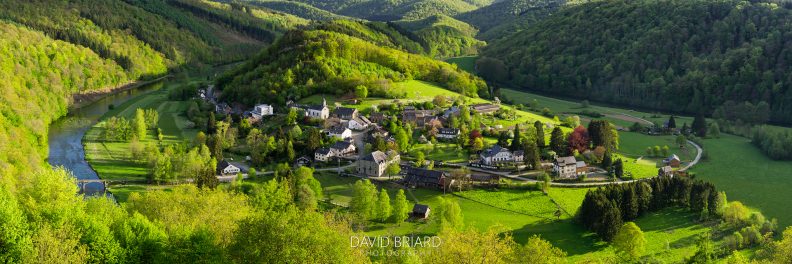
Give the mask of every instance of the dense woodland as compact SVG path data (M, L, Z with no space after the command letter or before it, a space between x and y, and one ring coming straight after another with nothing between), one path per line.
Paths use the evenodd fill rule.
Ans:
M260 54L243 65L219 78L217 84L223 91L224 100L238 102L248 105L264 102L275 103L282 105L289 99L297 99L318 93L343 94L353 92L356 86L365 85L372 97L398 98L399 94L392 89L393 83L414 79L437 83L451 90L475 97L487 93L486 84L480 79L449 64L418 55L376 45L371 42L345 34L323 30L291 31Z
M411 20L420 19L435 15L441 14L450 16L474 10L480 7L485 6L493 2L492 0L416 0L394 1L366 0L293 0L291 1L303 3L328 11L342 15L376 21L391 21L403 19Z
M502 77L494 81L507 83L524 88L566 96L604 101L627 105L690 113L704 112L709 114L726 101L758 103L762 100L770 105L770 121L792 123L792 96L790 66L792 51L789 41L792 30L792 10L772 3L732 1L643 1L599 1L568 7L508 38L498 41L487 47L485 54L502 62L506 72L495 74Z
M547 16L556 11L568 1L562 0L506 0L494 2L490 5L468 12L456 15L455 18L464 21L477 28L482 32L481 39L488 40L495 39L508 36L508 33L512 33L521 28L517 26L525 24L532 23Z

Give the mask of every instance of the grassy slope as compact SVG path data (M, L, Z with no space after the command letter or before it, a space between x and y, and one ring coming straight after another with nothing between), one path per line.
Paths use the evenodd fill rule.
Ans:
M458 57L446 59L446 61L450 63L455 64L459 67L458 68L469 72L475 74L475 63L478 57L479 56L461 56L463 57Z

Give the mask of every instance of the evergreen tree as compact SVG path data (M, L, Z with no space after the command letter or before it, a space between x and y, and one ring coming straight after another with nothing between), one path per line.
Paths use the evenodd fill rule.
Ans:
M134 131L137 138L141 140L145 140L147 133L147 128L144 110L139 108L137 110L136 108L135 116L133 120Z
M540 148L544 148L546 145L544 129L544 125L540 120L539 122L538 120L534 122L534 126L536 130L536 145Z
M667 126L669 130L672 130L676 128L676 126L675 119L673 115L671 115L668 121L668 125Z
M566 142L564 136L564 134L560 127L556 127L551 131L550 146L551 150L552 150L561 155L566 152Z
M709 126L708 135L714 138L720 138L720 130L719 126L717 122L712 122Z
M689 129L687 122L684 122L682 128L681 127L681 132L684 136L688 136L689 134L690 127Z
M207 123L207 134L214 134L216 131L216 121L214 112L210 112L209 117Z
M514 151L519 150L523 147L521 141L521 137L519 124L516 124L513 133L513 138L511 142L510 150Z
M707 131L707 124L705 119L702 113L698 113L695 117L693 122L691 126L691 128L693 132L697 137L702 137L700 138L706 137Z
M615 177L620 178L622 178L624 175L623 162L621 159L617 159L614 163L613 168Z
M603 156L603 159L601 165L606 171L609 171L611 167L613 164L612 156L611 152L606 150L606 151Z
M524 163L533 169L539 169L541 165L541 159L539 149L534 141L527 140L523 142L524 158Z

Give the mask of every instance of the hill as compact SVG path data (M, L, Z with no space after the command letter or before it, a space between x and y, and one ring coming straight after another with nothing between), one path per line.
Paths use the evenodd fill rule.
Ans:
M249 0L250 4L255 6L262 7L294 15L303 18L313 20L330 20L344 18L344 16L338 15L331 12L310 5L305 3L283 0Z
M466 55L477 54L478 50L486 45L486 43L475 38L478 30L466 23L444 15L436 15L418 20L405 20L393 22L394 24L405 29L415 35L424 46L426 50L424 54L433 57L445 58Z
M489 40L504 36L504 32L514 32L515 25L520 25L537 21L547 16L557 10L567 2L566 0L505 0L493 3L475 10L456 15L455 18L468 23L476 27L482 32L482 39ZM492 29L506 26L509 30L497 30L501 33L485 34Z
M415 0L393 1L367 0L291 0L291 2L297 2L307 4L317 8L337 14L347 16L361 18L374 21L392 21L404 19L411 20L422 19L431 16L440 14L451 16L471 11L483 6L491 4L493 0Z
M484 53L496 67L481 67L485 76L497 76L493 80L523 88L572 97L616 103L630 106L691 113L709 112L727 101L760 103L767 102L771 109L771 122L792 123L792 110L788 107L792 102L792 74L789 70L792 49L785 37L786 32L792 31L792 11L770 3L752 3L736 1L665 1L641 0L637 1L599 1L566 8L540 22L533 24L521 32L491 44Z
M396 96L389 89L393 83L413 79L438 83L447 88L474 97L487 92L485 82L447 63L387 47L356 37L341 33L324 30L296 30L288 33L277 42L242 66L225 74L217 82L218 87L222 89L224 99L249 105L261 102L284 104L287 99L298 99L318 93L339 94L351 93L358 85L367 86L370 96L390 98Z

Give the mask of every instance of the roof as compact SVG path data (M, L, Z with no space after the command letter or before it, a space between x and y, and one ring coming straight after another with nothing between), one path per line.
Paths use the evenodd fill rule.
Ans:
M681 160L676 154L672 154L668 159L669 161L672 160Z
M324 155L328 155L330 153L330 149L326 148L319 148L321 149L317 149L316 152L318 154Z
M223 160L218 163L217 168L221 170L234 165L232 165L228 162L229 161Z
M453 128L440 128L438 131L439 134L450 135L458 135L460 131L459 129Z
M664 173L672 172L673 170L673 168L669 166L664 166L659 169L659 170Z
M478 111L492 111L497 110L501 107L499 105L491 104L476 104L471 106L473 110Z
M587 166L585 162L586 161L578 161L575 163L577 168L583 168Z
M510 152L509 150L498 145L495 145L490 148L482 152L481 155L485 157L491 157L503 152Z
M338 150L348 149L353 144L347 141L338 141L331 146L331 149L340 149Z
M304 107L307 109L312 110L321 111L326 108L328 108L324 105L309 105Z
M341 134L348 130L348 128L344 127L336 126L328 129L326 131L331 134Z
M413 208L413 213L424 214L426 214L429 210L429 206L427 205L419 204L415 204Z
M361 116L356 117L351 120L353 120L358 123L361 124L370 124L372 123L369 119L364 116L361 115Z
M441 184L441 180L445 177L445 172L441 171L419 168L411 167L407 169L407 176L405 179L405 181L415 184L419 183L424 183Z
M350 116L357 112L357 109L353 108L343 107L337 107L334 111L333 113L336 115L341 116Z
M361 160L374 161L372 162L381 163L386 162L388 158L387 154L381 151L374 151L362 157Z
M555 159L555 163L560 166L576 165L577 163L577 162L574 156L568 156L566 157L559 157Z
M524 151L520 150L518 151L514 151L513 154L515 156L522 156L524 155Z

